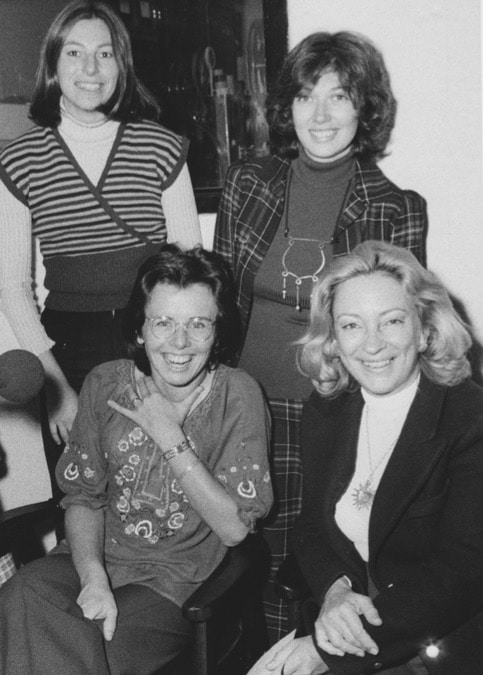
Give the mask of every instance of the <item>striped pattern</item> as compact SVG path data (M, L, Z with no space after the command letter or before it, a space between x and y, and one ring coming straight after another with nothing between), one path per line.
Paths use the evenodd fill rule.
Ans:
M187 148L180 137L153 122L137 122L121 125L102 176L97 187L91 183L56 130L49 128L36 127L9 145L0 155L0 175L11 192L28 207L32 215L33 234L40 240L41 250L46 260L55 256L75 256L119 250L143 245L135 236L125 232L116 225L94 197L100 193L127 224L147 236L154 244L166 240L165 219L161 204L162 193L175 179L184 164Z

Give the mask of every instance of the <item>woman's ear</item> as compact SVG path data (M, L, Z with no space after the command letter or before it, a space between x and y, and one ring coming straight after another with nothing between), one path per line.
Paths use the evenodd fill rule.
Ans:
M423 329L420 334L419 338L418 351L420 353L424 353L426 350L429 344L430 333L429 329Z
M141 346L142 345L145 343L144 338L140 335L138 334L136 337L136 343Z

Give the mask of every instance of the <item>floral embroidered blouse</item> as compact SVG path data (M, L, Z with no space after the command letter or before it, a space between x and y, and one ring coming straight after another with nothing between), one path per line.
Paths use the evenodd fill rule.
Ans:
M78 413L67 445L57 465L56 473L59 486L66 493L61 506L81 505L94 509L105 508L105 564L114 588L130 583L143 584L180 605L220 563L227 548L191 506L154 441L136 424L107 405L110 398L124 407L132 407L127 392L134 384L135 364L128 360L118 360L99 365L86 378L80 397ZM209 394L185 420L184 431L194 445L196 453L237 504L240 518L253 531L257 519L267 514L273 501L268 459L269 420L262 394L257 383L243 371L222 366L217 369ZM52 553L69 551L67 543L62 542Z

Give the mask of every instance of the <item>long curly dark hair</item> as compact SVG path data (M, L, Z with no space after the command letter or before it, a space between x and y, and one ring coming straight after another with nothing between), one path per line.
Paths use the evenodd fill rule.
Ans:
M383 157L394 125L397 104L391 89L389 76L381 54L368 38L353 32L343 31L337 33L319 32L309 35L290 51L285 59L278 79L267 99L267 118L269 126L271 151L283 157L292 158L298 156L299 144L292 118L292 105L295 98L307 85L313 86L324 72L336 72L340 78L341 84L347 91L359 116L358 128L353 143L355 155L362 159L378 159Z

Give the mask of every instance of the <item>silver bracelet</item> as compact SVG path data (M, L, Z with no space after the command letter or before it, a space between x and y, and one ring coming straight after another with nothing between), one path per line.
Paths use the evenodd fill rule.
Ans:
M186 439L177 444L173 446L164 452L162 453L164 459L168 460L172 459L177 456L188 450L193 448L193 446L189 439Z

